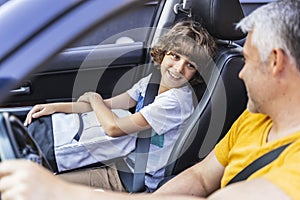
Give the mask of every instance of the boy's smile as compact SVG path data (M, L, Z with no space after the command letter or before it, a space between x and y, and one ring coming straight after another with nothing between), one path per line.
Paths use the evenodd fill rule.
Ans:
M161 87L164 87L163 91L166 91L172 88L177 88L182 86L192 78L196 71L196 69L195 65L190 62L186 57L174 52L168 51L165 55L161 64L161 72L162 76L161 83Z

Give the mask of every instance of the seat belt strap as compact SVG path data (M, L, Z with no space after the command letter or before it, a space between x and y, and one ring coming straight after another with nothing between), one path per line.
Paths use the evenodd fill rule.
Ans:
M135 153L135 163L134 168L133 179L132 192L136 192L145 191L145 175L147 166L148 156L150 146L152 129L148 129L143 131L142 131L138 134ZM155 68L152 73L151 77L146 89L145 96L143 104L143 107L153 102L158 93L159 85L161 77L160 70Z
M292 143L288 143L273 150L265 154L258 158L250 164L240 172L232 179L229 181L227 185L237 182L245 180L252 174L263 167L267 165L277 158L282 152L285 148L289 146Z

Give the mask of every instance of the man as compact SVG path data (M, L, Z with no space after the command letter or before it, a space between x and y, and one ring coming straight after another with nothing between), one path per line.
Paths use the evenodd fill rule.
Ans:
M298 89L300 84L300 0L286 0L271 3L258 9L239 23L237 26L248 33L243 52L245 59L245 65L238 76L245 82L249 98L247 109L234 124L227 135L203 161L188 169L170 181L153 194L139 194L135 195L122 193L93 191L89 188L73 185L62 181L38 166L28 161L8 161L0 165L0 190L2 194L2 199L106 199L191 199L273 199L299 199L300 177L300 105L300 93ZM231 179L253 161L271 150L288 143L291 143L280 155L277 159L265 167L252 174L247 180L228 185Z

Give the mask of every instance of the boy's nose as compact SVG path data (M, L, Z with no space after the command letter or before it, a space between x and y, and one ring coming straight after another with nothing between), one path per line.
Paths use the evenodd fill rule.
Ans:
M184 69L184 65L185 65L184 61L178 61L178 63L177 61L175 65L174 65L176 70L178 73L182 73Z

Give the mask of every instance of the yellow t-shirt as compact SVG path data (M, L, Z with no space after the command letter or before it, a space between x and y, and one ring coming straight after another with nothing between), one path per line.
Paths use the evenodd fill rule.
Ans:
M221 183L221 187L225 187L232 178L255 160L264 154L278 147L288 143L293 142L281 153L279 157L268 165L253 173L247 180L251 180L255 178L262 177L272 182L280 188L293 199L300 199L300 131L296 132L278 140L277 141L267 142L267 136L272 124L270 118L262 114L253 114L246 110L233 125L225 137L216 145L215 150L216 156L220 163L226 168Z

